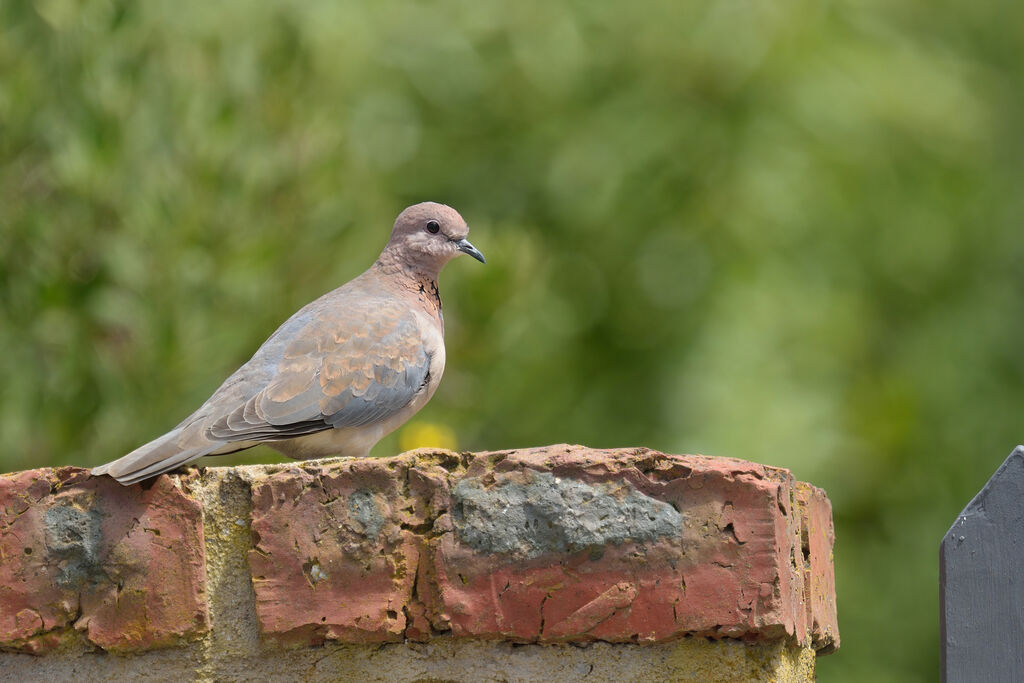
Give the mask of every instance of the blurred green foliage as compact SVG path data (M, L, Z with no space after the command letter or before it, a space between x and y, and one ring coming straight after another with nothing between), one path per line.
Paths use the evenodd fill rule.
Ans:
M0 5L0 469L101 463L157 436L190 412L296 308L368 267L402 206L425 198L450 203L466 216L489 265L459 259L443 273L450 355L446 377L423 419L454 431L462 448L481 449L572 442L734 456L782 466L828 490L835 506L842 651L819 662L823 681L925 681L938 677L937 543L953 518L1022 436L1024 233L1021 222L1024 9L1012 4L884 2L495 2L491 0L398 3L298 2L235 3L15 0ZM395 452L393 435L374 452Z

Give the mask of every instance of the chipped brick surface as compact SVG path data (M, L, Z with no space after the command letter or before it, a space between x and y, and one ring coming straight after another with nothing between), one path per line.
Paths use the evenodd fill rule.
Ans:
M473 454L421 451L387 459L326 461L288 468L254 479L251 562L261 633L273 640L286 642L426 640L436 634L530 642L661 642L689 634L766 641L784 639L828 649L835 643L834 581L831 577L831 518L826 497L814 488L801 489L788 471L732 459L670 455L644 449L595 450L576 446L554 446L536 449ZM813 537L809 556L802 535ZM817 591L818 601L808 600L808 590Z
M832 553L834 538L831 504L823 490L798 481L796 499L801 511L801 546L804 569L807 621L813 648L823 654L834 652L840 644L835 598L835 579Z
M417 537L407 528L416 514L411 497L404 496L408 471L407 459L345 461L328 467L309 465L281 471L252 484L252 530L255 544L250 556L258 619L263 635L280 643L314 644L328 640L351 642L402 641L407 624L406 606L411 601L419 554Z
M722 637L775 638L784 635L803 637L798 631L802 614L802 586L792 569L792 546L796 536L789 511L793 482L788 473L734 460L665 455L643 449L603 451L573 447L555 447L481 455L474 459L452 488L451 510L433 547L440 602L437 619L457 635L509 638L526 641L601 640L616 642L660 642L686 633ZM496 533L503 531L502 518L520 516L533 535L557 539L538 551L531 546L496 553L475 538L466 509L468 502L458 494L468 480L494 491L524 487L534 496L498 496L489 509ZM539 507L536 485L549 477L562 483L560 492L575 503L560 510ZM588 527L586 516L593 505L613 521L606 538ZM589 488L589 494L574 495L568 484Z
M34 470L0 476L0 647L39 654L58 648L78 631L89 644L111 651L130 652L172 645L204 632L209 626L204 591L205 566L201 506L180 490L172 478L160 477L148 487L123 487L108 478L90 477L85 469L67 468Z

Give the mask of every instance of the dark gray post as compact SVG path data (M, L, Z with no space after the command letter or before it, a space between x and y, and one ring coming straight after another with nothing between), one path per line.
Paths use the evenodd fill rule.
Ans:
M942 680L951 683L966 681L1024 681L1024 446L1018 446L958 517L943 539L940 550L940 611L942 646Z

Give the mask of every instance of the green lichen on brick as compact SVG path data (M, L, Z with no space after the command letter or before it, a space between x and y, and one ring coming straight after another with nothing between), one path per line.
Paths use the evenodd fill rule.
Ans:
M94 583L105 578L100 553L102 515L95 506L84 508L69 504L51 506L45 513L45 525L46 543L48 552L62 561L55 581L61 588L78 589L88 582Z
M387 520L378 508L373 493L367 490L358 490L351 494L347 501L347 508L351 519L358 523L361 533L371 539L376 539Z
M592 484L550 473L527 470L526 480L506 478L493 485L486 485L482 478L466 478L458 482L453 489L453 517L460 540L476 550L485 553L505 553L532 558L547 553L569 553L629 542L651 541L679 535L683 520L681 514L669 504L645 495L626 482Z

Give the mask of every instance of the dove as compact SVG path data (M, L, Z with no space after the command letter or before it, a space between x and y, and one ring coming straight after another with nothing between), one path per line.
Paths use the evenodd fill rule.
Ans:
M294 459L334 456L365 457L377 442L408 420L428 402L439 385L445 365L442 306L437 282L440 271L450 259L464 253L484 263L484 255L467 240L468 226L458 212L443 204L427 202L407 207L397 218L385 248L371 267L356 278L303 307L279 327L243 366L226 379L206 402L171 431L116 460L90 470L93 475L109 475L127 486L182 466L202 456L228 454L264 443Z

